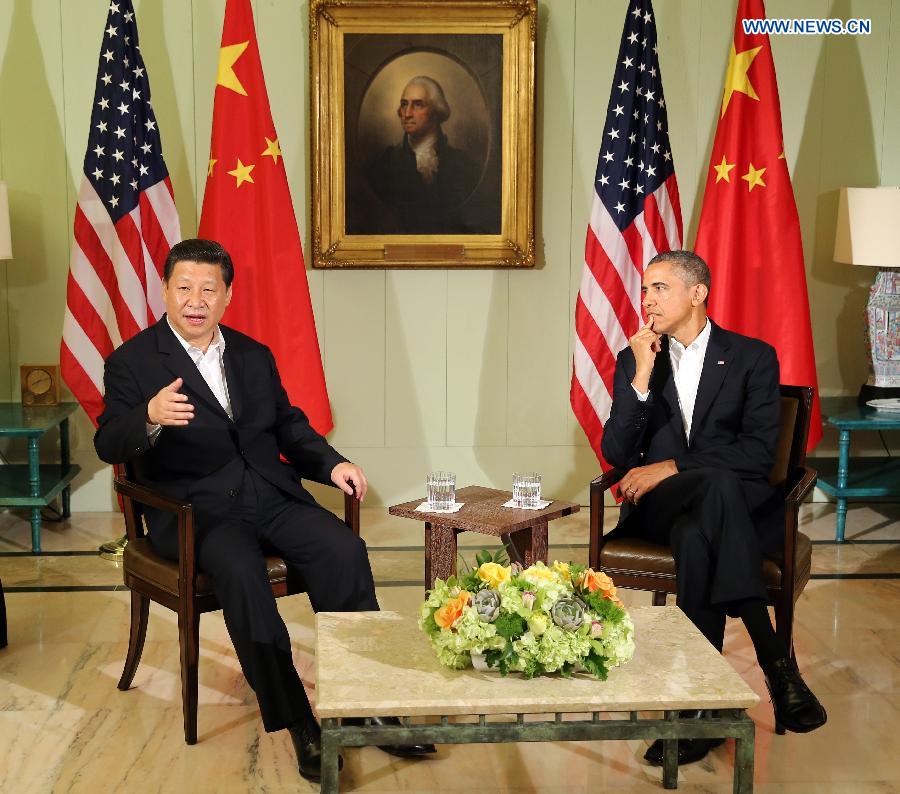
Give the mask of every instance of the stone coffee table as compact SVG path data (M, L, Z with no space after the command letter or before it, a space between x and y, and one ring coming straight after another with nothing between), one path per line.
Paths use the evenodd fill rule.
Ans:
M744 711L760 702L756 694L676 607L666 607L638 607L628 610L635 624L636 652L630 663L611 671L605 683L581 673L570 679L552 675L528 680L515 673L503 679L498 673L448 670L439 664L426 636L418 629L415 617L394 612L318 613L316 648L317 674L316 709L322 722L322 792L338 792L338 755L341 747L419 743L447 744L664 738L663 787L677 788L677 738L736 737L734 792L738 794L753 792L754 724ZM400 716L400 726L342 726L341 717ZM719 716L702 719L679 719L680 709L719 709ZM449 722L452 715L478 716L477 723ZM486 715L506 715L506 721L486 721ZM544 720L524 720L525 714L546 715ZM650 719L638 712L663 712Z
M532 510L501 507L513 497L511 492L479 486L469 486L456 491L456 500L464 505L459 511L452 513L419 512L415 509L425 500L419 499L389 507L389 514L421 521L425 523L425 589L433 589L435 578L445 580L454 572L457 552L457 535L463 531L471 531L502 538L512 560L517 560L527 567L539 560L547 564L548 542L548 522L579 511L580 505L555 499L544 509Z

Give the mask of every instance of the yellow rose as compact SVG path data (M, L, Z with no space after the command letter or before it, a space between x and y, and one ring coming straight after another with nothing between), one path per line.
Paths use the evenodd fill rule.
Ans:
M508 581L511 576L511 571L509 567L505 567L497 563L491 562L485 562L477 570L478 577L495 589L502 583Z
M470 593L466 591L461 591L457 597L449 599L444 606L438 609L434 614L435 623L442 628L450 628L459 618L470 599Z
M553 566L553 570L560 574L564 580L569 581L571 580L571 575L568 563L564 562L554 561Z
M523 576L534 580L551 581L555 581L556 575L553 570L542 565L540 566L533 566L523 571Z

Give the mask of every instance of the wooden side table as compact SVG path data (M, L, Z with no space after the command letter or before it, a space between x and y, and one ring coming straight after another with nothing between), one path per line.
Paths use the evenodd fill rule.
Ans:
M70 462L68 418L79 406L73 402L56 406L23 408L20 403L0 403L0 437L23 437L27 439L28 451L28 462L23 464L11 464L0 466L0 506L26 507L31 509L32 553L41 553L41 509L61 494L63 519L70 516L70 483L80 471L80 467ZM40 437L58 425L60 436L60 463L40 465Z
M837 458L810 458L808 462L818 470L818 488L837 499L835 540L839 543L844 541L847 506L847 498L858 498L900 496L900 457L850 457L850 444L851 432L855 430L900 430L900 413L880 411L858 404L855 397L833 397L821 399L823 414L829 424L837 428L839 432L839 454Z
M510 492L479 486L469 486L456 491L456 499L464 505L457 513L428 513L415 510L425 499L419 499L389 507L389 514L423 521L425 525L425 589L432 589L436 578L445 580L456 570L457 536L461 531L471 531L502 538L512 559L518 558L527 567L539 560L547 563L548 541L548 522L580 511L579 504L556 500L543 510L530 510L501 507L513 497Z

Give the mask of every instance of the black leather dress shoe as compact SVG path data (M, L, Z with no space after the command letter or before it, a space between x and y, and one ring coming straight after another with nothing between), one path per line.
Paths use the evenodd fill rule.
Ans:
M786 657L777 661L764 671L766 683L774 709L777 734L785 734L785 729L800 733L809 732L825 724L827 717L825 709L807 686L801 677L795 661Z
M321 782L321 764L322 754L320 733L317 726L313 728L305 725L298 725L288 728L297 754L299 774L305 779L314 782ZM343 758L338 756L338 768L341 769L343 765Z
M711 750L723 744L726 739L722 738L707 739L703 738L695 739L678 739L678 764L682 765L698 761L705 757ZM663 739L657 739L650 746L643 757L650 765L659 767L663 766L664 748ZM705 716L709 716L709 712L702 710L692 710L679 712L679 719L699 719Z
M389 754L403 758L419 757L436 753L436 747L432 744L414 744L412 745L380 745L379 749ZM367 723L377 726L401 726L400 720L395 717L370 717L366 718L342 718L342 725L354 725L361 726Z
M678 739L678 765L693 763L702 759L713 749L725 743L725 738L709 739L700 738L696 739ZM663 767L663 740L657 739L651 745L645 753L644 758L651 766Z

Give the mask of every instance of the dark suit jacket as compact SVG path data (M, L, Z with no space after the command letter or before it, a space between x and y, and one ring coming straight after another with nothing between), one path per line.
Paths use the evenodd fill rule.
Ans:
M93 441L99 457L107 463L130 463L137 481L167 495L193 503L199 526L225 518L233 511L246 463L285 494L313 504L314 498L301 486L298 476L329 485L332 468L345 460L310 425L303 411L290 405L270 350L246 335L220 325L225 342L224 365L234 420L230 419L209 388L198 369L164 318L123 344L108 357L105 366L105 408ZM185 427L164 426L152 446L147 436L146 419L149 400L178 376L185 381L180 391L194 407L194 419ZM152 532L173 521L154 510L146 515Z
M445 136L441 134L437 143L438 170L432 183L426 183L417 169L416 156L405 135L401 144L387 147L382 154L367 166L367 176L371 187L393 212L394 225L390 228L368 231L381 233L432 234L488 233L489 229L480 227L463 206L477 185L480 176L479 169L464 152L449 145Z
M690 439L686 440L670 361L667 336L662 337L662 350L657 354L650 382L650 394L646 403L639 400L631 384L636 368L633 352L627 347L619 353L615 373L613 402L610 417L604 428L601 447L604 458L615 467L628 469L673 458L679 471L701 468L730 469L743 480L764 488L774 463L780 421L779 366L775 350L765 342L725 330L713 323L704 361L693 414ZM766 505L766 534L778 531L779 509L775 500ZM631 511L623 509L623 519Z

